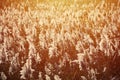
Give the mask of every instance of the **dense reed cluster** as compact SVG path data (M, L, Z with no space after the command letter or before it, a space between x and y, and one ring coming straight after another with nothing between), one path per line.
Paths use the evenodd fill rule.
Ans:
M80 4L79 0L71 1L73 2L57 1L50 1L35 3L37 2L32 3L28 0L25 2L19 2L19 4L12 4L6 7L2 7L0 10L0 79L5 80L120 80L120 0L116 3L110 3L103 0L98 3Z

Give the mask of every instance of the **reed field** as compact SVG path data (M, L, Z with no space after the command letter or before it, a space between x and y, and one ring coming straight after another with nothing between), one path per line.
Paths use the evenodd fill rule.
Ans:
M0 0L0 80L120 80L120 0Z

